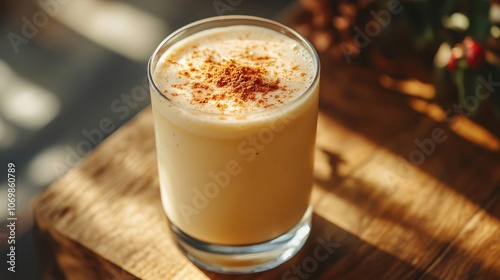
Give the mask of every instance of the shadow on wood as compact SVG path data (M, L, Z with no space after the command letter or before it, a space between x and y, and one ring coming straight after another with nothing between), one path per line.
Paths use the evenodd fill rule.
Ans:
M417 279L422 275L423 271L366 242L337 226L315 213L313 219L312 232L307 242L297 255L285 263L267 272L245 275L225 275L202 270L211 279L281 279L285 280L308 279ZM429 279L438 279L431 276Z
M483 206L493 194L498 191L500 184L500 153L491 151L475 143L469 141L451 129L449 123L436 121L427 115L413 110L409 104L413 97L395 93L380 86L380 75L373 70L330 60L323 58L322 71L320 112L327 118L334 120L353 134L360 134L382 152L366 153L366 159L355 164L358 171L364 165L386 165L386 172L378 175L388 177L389 184L396 185L410 184L419 178L422 171L431 176L447 187L463 195L478 206ZM344 158L345 154L360 148L349 143L344 143L335 149L323 150L331 160L337 160L332 154L338 153L337 157ZM381 153L388 150L396 163L386 163L390 156ZM349 176L353 169L348 172L335 174L339 177ZM331 137L335 137L335 131L331 131ZM334 166L335 171L340 168ZM433 139L439 139L438 143Z

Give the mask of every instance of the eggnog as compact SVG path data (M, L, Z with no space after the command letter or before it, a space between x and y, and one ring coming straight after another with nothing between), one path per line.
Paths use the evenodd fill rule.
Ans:
M272 240L290 231L303 219L308 210L313 178L313 160L318 104L318 61L313 50L308 49L309 45L277 30L243 22L239 24L209 28L180 36L166 47L160 47L150 63L151 95L154 118L162 203L171 224L188 237L209 244L235 246L246 246Z

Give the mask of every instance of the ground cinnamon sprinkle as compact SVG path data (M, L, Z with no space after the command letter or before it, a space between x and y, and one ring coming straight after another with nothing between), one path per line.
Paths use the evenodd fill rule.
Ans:
M189 86L193 93L192 104L205 104L210 100L217 101L229 99L236 103L244 106L246 102L252 101L259 106L267 108L271 106L266 98L276 98L277 95L267 96L269 92L273 92L279 90L284 90L285 86L280 86L280 79L270 80L268 71L265 67L266 65L265 61L271 58L267 56L256 57L255 60L259 61L258 65L251 65L232 59L221 59L217 62L212 55L207 55L207 57L199 68L189 67L188 71L182 70L177 73L196 82L189 82ZM222 111L227 107L217 103L217 108Z
M264 80L264 74L267 73L266 69L262 67L257 67L243 66L234 60L230 60L220 65L207 64L208 71L206 74L207 82L214 84L219 88L224 88L228 89L228 93L232 94L244 101L251 100L255 100L256 94L257 93L267 94L269 92L275 91L279 89L279 79L269 82Z

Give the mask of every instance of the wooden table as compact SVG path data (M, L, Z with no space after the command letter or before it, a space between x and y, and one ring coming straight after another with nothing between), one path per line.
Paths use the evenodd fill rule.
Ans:
M267 272L240 276L216 274L196 267L183 256L173 243L160 201L151 110L147 109L105 141L80 164L38 197L34 204L35 217L44 254L47 279L207 279L500 279L500 143L496 137L464 118L452 123L443 121L443 111L425 100L435 91L431 85L413 80L402 80L354 65L331 61L323 56L320 115L318 126L315 183L312 198L314 212L312 233L304 248L293 258L284 264ZM320 258L314 254L318 247L328 253Z

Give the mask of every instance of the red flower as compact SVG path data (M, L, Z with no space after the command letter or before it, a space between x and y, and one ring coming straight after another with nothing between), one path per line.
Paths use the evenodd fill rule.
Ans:
M484 63L485 58L484 57L484 51L481 45L473 39L470 37L466 37L463 42L464 47L465 51L465 56L469 66L474 69L481 67Z

